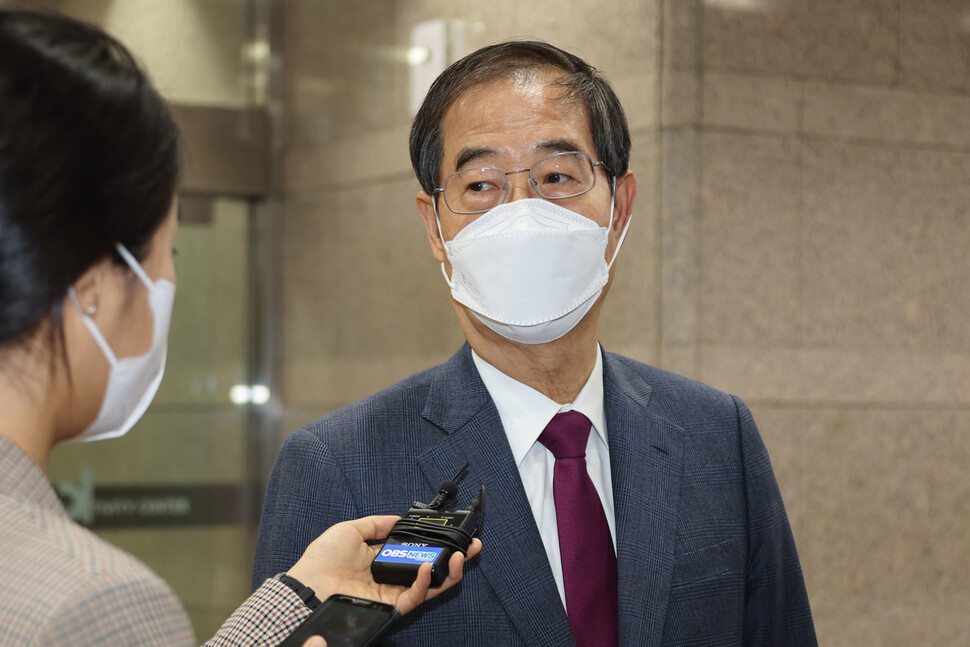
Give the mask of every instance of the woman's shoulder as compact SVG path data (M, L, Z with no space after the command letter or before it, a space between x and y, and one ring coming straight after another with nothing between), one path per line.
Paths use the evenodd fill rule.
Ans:
M0 625L11 628L19 634L17 644L58 644L87 645L104 644L189 645L195 642L190 625L177 598L165 582L139 560L74 522L62 512L8 500L3 503L5 520L15 521L0 530L0 558L4 571L4 584L0 599Z

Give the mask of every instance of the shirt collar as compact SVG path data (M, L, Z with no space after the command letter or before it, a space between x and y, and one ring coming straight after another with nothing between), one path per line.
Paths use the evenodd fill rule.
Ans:
M576 410L588 417L603 443L607 445L607 434L604 403L602 351L598 344L596 358L592 372L575 400L571 403L560 405L540 392L511 378L484 360L472 350L473 361L498 411L517 465L521 463L553 416L562 411Z

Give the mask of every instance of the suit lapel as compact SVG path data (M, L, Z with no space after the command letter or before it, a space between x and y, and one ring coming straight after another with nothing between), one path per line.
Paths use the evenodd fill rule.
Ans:
M682 429L648 410L651 387L619 358L604 353L604 390L617 534L619 597L620 645L659 645L662 638L673 569L678 507L683 459Z
M571 645L572 637L540 536L498 413L473 364L469 348L465 346L445 367L444 371L432 384L423 414L426 419L443 430L447 436L418 458L418 462L433 489L452 477L465 460L470 461L469 470L460 487L459 502L464 505L481 483L486 487L484 514L480 536L487 547L478 558L481 572L500 601L524 643L530 645Z

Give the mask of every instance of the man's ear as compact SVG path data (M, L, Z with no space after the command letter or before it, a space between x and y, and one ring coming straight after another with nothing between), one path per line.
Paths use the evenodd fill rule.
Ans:
M615 185L615 189L614 216L612 226L614 231L610 234L619 236L627 226L630 218L632 214L633 206L637 193L637 182L635 176L632 171L627 171L624 175L617 179Z
M446 258L443 242L439 230L433 202L435 198L422 190L416 195L416 204L420 215L425 225L430 246L435 259L440 263L445 262Z

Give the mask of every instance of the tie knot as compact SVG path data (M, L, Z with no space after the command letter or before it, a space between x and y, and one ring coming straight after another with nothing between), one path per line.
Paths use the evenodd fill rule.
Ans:
M556 459L585 457L585 451L591 427L591 423L587 417L578 411L569 411L556 414L543 431L537 440L551 451Z

